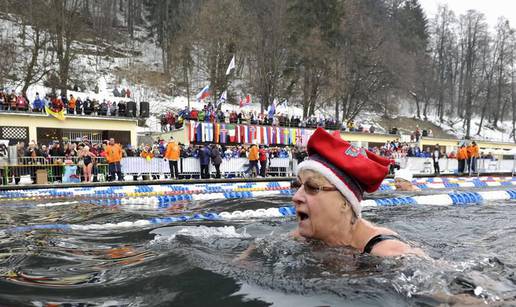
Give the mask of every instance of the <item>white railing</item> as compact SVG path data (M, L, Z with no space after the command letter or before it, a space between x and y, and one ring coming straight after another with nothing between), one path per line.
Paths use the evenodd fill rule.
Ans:
M46 170L49 182L65 180L66 175L76 175L81 176L81 169L76 166L77 157L70 158L72 164L64 165L65 157L52 157L52 159L46 159L42 157L23 157L18 159L17 164L5 163L0 165L0 184L6 184L6 177L15 179L28 174L35 181L37 170ZM139 157L124 157L121 162L123 175L147 178L166 178L170 173L169 162L161 158L154 158L149 160ZM471 172L471 176L486 173L514 173L516 166L516 160L501 160L477 159L476 172ZM293 176L299 162L295 159L283 158L275 158L267 160L267 176ZM233 158L227 159L223 158L220 171L223 178L246 177L245 171L249 168L248 158ZM434 174L433 161L429 158L410 158L402 158L398 162L402 168L407 168L415 174ZM179 172L182 178L200 178L200 163L198 158L182 158L178 163ZM439 159L440 174L452 174L457 173L458 163L457 159ZM99 158L94 169L94 175L98 175L106 181L108 175L107 164L103 158ZM210 164L209 172L214 175L216 170L214 166ZM465 173L469 173L469 169L465 169Z

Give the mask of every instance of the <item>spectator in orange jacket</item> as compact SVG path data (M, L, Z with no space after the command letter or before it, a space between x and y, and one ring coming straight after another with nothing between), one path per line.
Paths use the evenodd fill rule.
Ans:
M256 175L260 174L259 173L258 163L259 159L259 150L256 144L252 144L249 150L249 154L248 156L249 162L249 166L247 170L245 172L246 174L251 172L253 168L256 170Z
M476 172L476 166L477 160L479 157L479 150L478 146L474 140L468 147L468 165L469 169L472 173Z
M462 144L461 144L457 154L458 166L458 173L461 174L464 172L465 166L466 161L468 157L467 149L464 143Z
M179 146L172 136L171 136L169 141L167 145L164 157L165 160L168 160L170 169L170 172L171 178L179 179L178 164L178 163L180 156L181 151Z
M70 93L70 98L68 104L68 114L73 114L75 113L76 103L76 98L71 94Z
M108 163L109 169L110 181L114 181L116 177L115 178L115 173L119 181L123 181L123 176L121 170L121 166L120 162L122 158L122 149L120 145L115 143L114 138L110 138L109 142L105 149L106 155L106 159Z

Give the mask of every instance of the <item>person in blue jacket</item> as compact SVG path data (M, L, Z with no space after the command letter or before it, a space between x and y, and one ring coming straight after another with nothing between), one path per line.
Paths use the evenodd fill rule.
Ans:
M201 146L199 150L199 158L201 170L201 179L206 179L210 178L209 169L209 168L211 153L209 146Z
M44 108L44 104L39 95L39 93L36 93L36 97L34 101L33 102L33 112L42 112L43 108Z

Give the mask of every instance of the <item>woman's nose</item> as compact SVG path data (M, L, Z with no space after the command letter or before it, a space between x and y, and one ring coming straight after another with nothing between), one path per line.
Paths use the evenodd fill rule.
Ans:
M293 201L295 205L298 205L303 202L304 198L304 192L302 192L302 187L298 188L292 198L292 202Z

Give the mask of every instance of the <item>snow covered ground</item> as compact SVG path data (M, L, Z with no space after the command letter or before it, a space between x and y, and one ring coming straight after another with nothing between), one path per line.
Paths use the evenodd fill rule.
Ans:
M98 47L90 43L76 43L75 47L87 52L78 55L73 64L74 69L71 73L80 74L88 86L80 91L68 91L68 93L83 99L89 98L101 101L105 99L110 101L149 101L151 114L162 114L171 109L179 110L188 105L186 97L172 97L161 94L157 89L141 84L136 84L122 78L115 72L119 69L129 69L137 64L159 72L163 69L161 61L161 51L152 41L148 39L146 31L142 29L138 29L133 40L114 46L118 50L126 50L128 57L117 57L97 56L96 52ZM510 121L501 122L499 125L501 129L494 129L484 126L480 135L474 135L478 129L480 118L474 118L472 122L472 129L471 134L474 139L509 142L513 142L510 134L512 125ZM430 112L429 120L459 139L464 137L465 133L462 120L458 118L448 119L441 124L436 115ZM22 43L19 37L20 25L12 20L1 20L0 35L4 38L12 38L17 40L20 46L30 44L29 39ZM381 114L369 112L363 112L356 117L355 123L360 123L367 129L373 124L378 132L386 132L390 127L382 127L378 124ZM415 113L414 104L406 100L399 100L399 116L413 117ZM146 122L146 127L139 128L139 132L159 132L161 128L159 120L156 116L152 116ZM41 82L30 87L27 92L28 100L33 101L37 92L41 95L51 91ZM238 105L224 103L221 110L252 111L260 112L260 106L257 102L241 109ZM298 116L302 116L302 108L289 105L288 108L277 107L277 112ZM132 91L132 98L113 97L113 90L116 85L119 89L128 88ZM196 93L194 88L189 106L199 109L206 103L193 100ZM21 90L21 84L5 84L6 89ZM332 116L332 112L318 110L315 116ZM134 49L142 52L140 56L129 56ZM103 41L103 47L109 47L109 43ZM98 92L93 91L96 85Z

